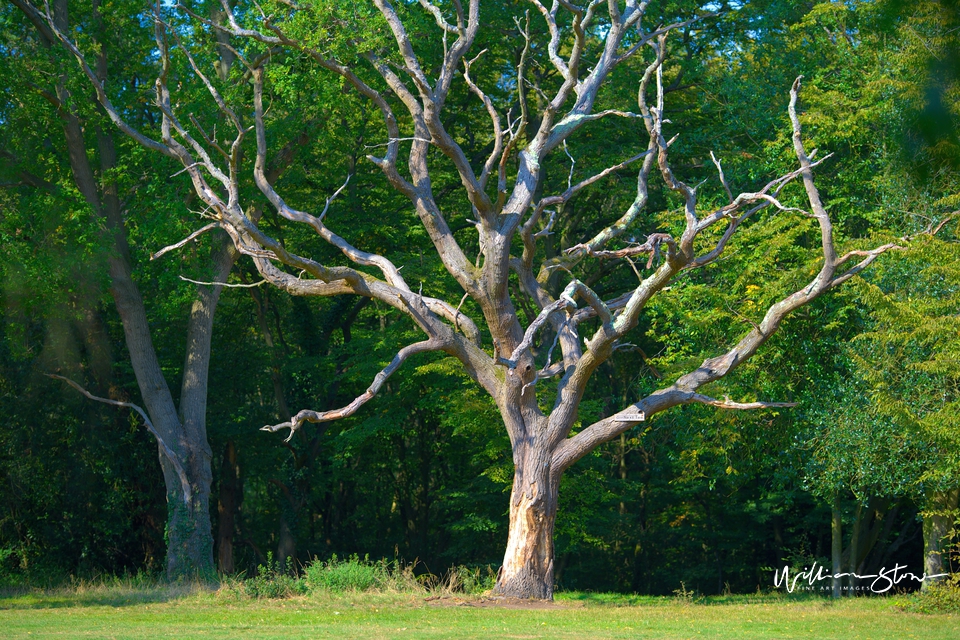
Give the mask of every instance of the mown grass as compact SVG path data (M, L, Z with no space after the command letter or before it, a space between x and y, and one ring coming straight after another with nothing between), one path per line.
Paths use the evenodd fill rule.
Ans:
M58 589L15 593L0 597L0 637L119 638L406 638L729 638L733 639L816 638L960 638L959 620L955 614L921 614L904 611L904 596L853 598L836 602L815 596L757 595L699 599L642 597L581 593L561 593L553 605L524 609L519 602L499 602L482 595L469 595L441 589L430 593L321 591L279 599L252 598L229 583L216 590L202 585L169 586L120 580L96 585L80 584Z

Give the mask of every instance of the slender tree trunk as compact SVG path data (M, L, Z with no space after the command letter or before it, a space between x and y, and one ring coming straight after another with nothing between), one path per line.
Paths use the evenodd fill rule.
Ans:
M848 584L851 589L851 595L855 595L855 589L858 584L858 580L855 575L857 571L857 559L859 555L860 537L862 526L863 505L858 503L852 530L849 551L848 561L849 569Z
M503 596L549 600L553 598L554 578L554 546L553 537L558 504L557 500L559 475L551 473L549 452L543 447L530 446L525 455L515 460L515 474L511 497L508 541L502 568L498 576L495 592Z
M619 472L619 477L622 483L621 487L625 485L628 475L626 460L626 433L620 435L620 441ZM624 516L626 513L626 508L625 501L621 500L619 504L619 512L620 516ZM619 547L619 540L617 544Z
M949 569L947 562L951 535L957 515L958 501L960 497L960 488L944 492L935 492L929 497L925 515L923 517L924 557L924 573L929 576L947 573ZM943 577L925 580L921 586L925 589L932 585L944 581Z
M235 567L233 551L233 543L236 521L235 517L239 503L239 477L237 464L236 449L233 441L228 441L225 448L221 470L218 507L218 562L220 572L227 575L235 573Z
M832 567L832 596L837 599L841 597L842 580L837 576L842 572L842 565L841 561L842 551L842 523L840 509L840 501L838 495L834 500L832 511L831 543Z
M296 561L297 549L296 551L297 544L291 521L297 517L292 506L291 506L287 508L282 507L280 519L277 559L283 568L293 570Z
M210 575L213 571L212 527L210 517L210 496L212 485L211 452L206 433L206 411L209 369L214 317L222 287L200 285L191 309L188 325L179 414L184 455L181 461L193 486L193 504L189 514L181 508L182 500L176 503L170 502L168 493L168 574L172 577L183 574L184 567L191 574ZM237 256L227 234L221 231L214 239L213 261L213 282L225 282L233 266Z

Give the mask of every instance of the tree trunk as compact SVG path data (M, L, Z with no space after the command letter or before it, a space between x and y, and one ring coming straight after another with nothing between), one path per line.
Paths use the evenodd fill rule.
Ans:
M284 570L291 571L295 569L297 546L295 534L291 525L291 518L286 507L281 509L277 557L277 561ZM293 507L289 507L289 511L293 511Z
M222 287L199 285L189 316L179 408L180 434L184 456L181 460L193 488L193 503L190 509L184 510L182 498L175 504L169 500L172 494L168 489L168 548L167 571L169 577L193 576L212 577L214 572L212 528L209 503L213 479L211 466L212 452L207 438L206 425L206 412L209 370L214 318ZM214 236L214 247L212 252L213 282L225 282L235 262L237 255L227 234L221 231ZM179 498L180 487L171 485L173 489L173 494ZM170 475L165 465L165 476Z
M956 489L946 492L935 492L930 496L923 519L924 553L924 572L926 576L935 576L941 574L948 573L949 569L947 562L951 536L954 523L956 519L960 489ZM926 589L933 584L943 582L943 577L924 580L922 587Z
M208 576L213 573L212 536L209 509L211 481L209 446L206 441L205 427L198 433L191 433L182 425L153 347L144 306L128 268L120 257L110 259L111 289L121 319L132 364L146 408L161 438L177 455L194 493L189 504L185 504L180 480L172 465L161 451L160 458L167 490L168 520L166 533L167 543L167 576L171 579L186 577ZM208 366L208 356L196 366Z
M859 555L860 537L860 532L862 528L862 520L863 506L858 502L851 535L851 541L849 549L848 562L849 569L848 584L851 591L851 595L856 595L856 588L858 585L858 580L856 576L857 570L857 559Z
M191 484L193 495L190 503L185 503L179 478L169 461L161 455L161 464L167 489L167 506L168 516L166 532L167 544L166 572L169 579L204 579L213 577L212 530L209 509L210 485L209 479L198 479L205 470L209 475L209 460L198 460L196 454L190 453L181 463Z
M508 542L503 563L498 576L495 593L510 597L550 600L553 596L554 582L554 546L553 537L558 504L557 499L559 477L553 477L549 464L549 452L534 450L528 455L516 460L515 476L511 496Z
M832 510L831 544L832 558L832 594L833 598L840 598L842 585L841 580L838 576L842 571L841 565L842 547L842 522L841 518L839 497L835 497L834 504Z
M228 441L224 452L221 473L218 507L218 562L220 572L227 575L234 574L235 568L233 549L233 541L236 522L235 517L238 505L239 482L236 453L236 449L233 441Z
M113 136L100 129L95 130L101 173L99 181L92 168L83 126L76 112L69 107L74 100L67 89L66 74L57 78L55 90L72 172L76 185L114 245L114 252L108 256L110 291L120 317L131 362L145 407L160 438L177 456L194 493L189 504L185 502L179 477L160 446L160 459L167 489L168 519L166 534L168 547L167 574L170 579L213 575L212 540L209 512L210 482L210 452L205 430L206 374L209 361L209 338L219 287L205 302L198 300L204 312L191 314L183 388L191 387L186 399L185 424L181 421L154 348L143 299L132 274L132 262L116 185L112 176L118 162ZM53 4L54 21L60 30L69 31L67 0L56 0ZM97 74L104 79L108 70L105 46L96 59ZM215 266L219 276L222 263ZM206 350L201 349L206 339Z

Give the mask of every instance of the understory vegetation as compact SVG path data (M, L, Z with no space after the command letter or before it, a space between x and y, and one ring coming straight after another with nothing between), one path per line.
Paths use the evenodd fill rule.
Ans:
M251 578L226 580L219 589L257 598L280 598L320 593L339 594L355 592L378 592L416 595L436 593L476 595L491 590L496 576L491 567L470 569L464 566L452 567L438 576L430 573L416 573L413 565L404 565L396 561L361 559L356 556L341 560L335 555L328 561L315 560L302 568L298 576L287 567L268 559L268 564L259 566L255 575Z

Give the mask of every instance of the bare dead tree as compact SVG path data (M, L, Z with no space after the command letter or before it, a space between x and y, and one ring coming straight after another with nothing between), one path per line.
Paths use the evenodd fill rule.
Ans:
M832 225L813 179L814 161L804 148L796 106L801 79L791 87L789 112L799 169L771 181L759 191L734 195L716 162L730 202L716 210L701 210L696 189L677 179L669 160L670 141L665 138L663 68L668 33L693 21L647 29L643 20L650 1L592 0L582 7L565 0L529 0L548 28L547 56L562 84L549 96L539 87L541 107L535 115L526 98L526 71L531 41L529 25L520 31L526 43L517 70L519 117L503 114L469 74L479 55L467 59L481 26L479 0L452 1L452 14L426 0L418 2L437 22L444 53L431 76L397 10L386 0L372 0L396 44L393 52L367 51L362 55L383 82L383 91L362 79L359 70L286 32L287 19L311 19L310 8L284 1L278 18L248 7L241 20L226 0L222 0L224 20L219 26L184 5L176 8L211 29L248 45L246 55L235 50L252 83L253 124L248 126L184 49L187 61L236 133L229 145L217 143L179 118L170 93L171 45L158 2L154 21L161 66L156 85L156 105L163 116L159 141L129 126L76 45L47 18L47 24L79 61L106 112L120 129L146 147L179 160L217 226L229 234L239 252L250 257L264 280L294 295L322 297L347 294L373 298L407 316L423 333L425 339L402 347L365 392L343 408L299 411L289 422L264 427L266 431L299 430L304 423L333 420L354 414L410 356L441 351L459 360L469 375L495 400L510 438L515 466L508 544L495 591L506 596L550 599L553 591L553 537L560 477L577 459L656 414L678 405L699 403L730 410L791 406L787 403L719 400L699 392L755 354L791 312L863 270L893 245L837 256ZM408 198L448 272L480 310L493 347L484 348L478 323L456 304L412 290L390 258L361 250L329 228L323 219L333 197L316 213L294 209L264 177L269 138L264 115L265 70L274 50L293 50L346 81L380 112L386 136L383 156L369 156L394 189ZM666 386L571 435L589 379L638 322L648 302L682 273L717 261L743 223L765 207L791 213L778 199L784 185L800 177L821 236L822 268L807 285L767 308L763 320L732 346ZM648 137L645 150L555 195L539 197L544 160L589 122L611 117L642 118ZM639 161L634 202L604 229L556 258L539 260L538 245L566 204L589 185ZM267 234L245 212L241 197L242 147L251 132L256 142L252 181L283 218L309 227L346 257L345 265L329 265L297 253ZM463 81L489 114L493 149L480 167L475 167L440 117L455 81ZM430 147L436 148L456 171L475 220L482 254L476 263L467 257L438 205L431 183ZM667 187L683 198L683 231L679 237L655 231L640 246L614 251L605 248L635 224L647 205L649 179L656 168ZM606 302L573 273L583 260L649 254L648 271L636 287ZM637 113L594 109L598 92L616 68L645 50L653 53L639 81ZM539 313L528 327L521 325L508 281L512 272ZM533 353L538 334L549 326L561 357L538 368ZM539 408L537 382L555 379L555 402L547 413ZM556 271L570 276L560 296L553 298L546 283ZM719 240L703 240L705 230L725 226ZM587 334L585 320L597 319L600 327ZM584 60L591 39L600 53ZM378 276L359 270L359 266L376 268ZM519 238L523 250L515 255L514 240ZM401 119L413 134L402 136Z

